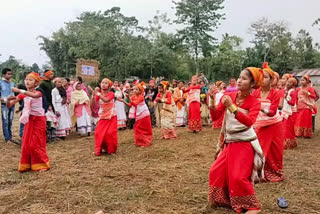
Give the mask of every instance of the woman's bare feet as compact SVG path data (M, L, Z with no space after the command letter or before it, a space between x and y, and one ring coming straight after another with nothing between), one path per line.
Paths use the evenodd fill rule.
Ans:
M257 214L261 212L261 210L249 210L245 213L248 214Z

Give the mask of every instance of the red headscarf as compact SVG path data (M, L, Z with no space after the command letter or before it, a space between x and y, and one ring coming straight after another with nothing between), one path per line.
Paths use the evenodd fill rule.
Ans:
M310 76L308 75L303 75L303 79L304 77L309 83L310 81Z
M142 82L137 85L140 90L142 94L144 94L146 86L147 85L143 82Z
M109 83L109 87L112 87L113 86L113 82L109 79L108 78L104 78L103 81L105 80Z
M254 80L254 81L256 84L254 88L257 89L262 85L264 74L263 75L263 70L260 68L253 67L249 67L245 69L248 70L251 74Z
M264 62L263 67L263 71L264 71L268 72L272 79L273 79L275 75L273 70L269 67L268 62Z
M216 84L217 88L218 87L224 82L222 81L217 81Z
M36 80L37 83L41 82L40 81L40 77L38 73L32 72L28 74L27 77L30 77Z

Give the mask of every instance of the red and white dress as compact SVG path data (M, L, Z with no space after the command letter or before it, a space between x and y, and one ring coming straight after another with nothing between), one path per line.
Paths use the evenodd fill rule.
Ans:
M134 120L135 118L134 131L134 136L135 144L138 146L145 147L150 146L153 138L152 128L150 114L149 110L145 102L144 98L141 94L139 95L133 95L130 100L129 107L130 105L131 116Z
M256 90L251 94L260 100L262 109L265 109L269 111L268 115L261 111L260 110L259 115L254 125L256 132L266 160L264 171L266 180L274 182L282 181L284 178L282 168L283 170L283 163L284 141L284 133L282 125L282 118L279 113L278 110L280 99L278 91L272 88L269 93L266 99L261 99L261 89Z
M117 113L115 108L114 99L115 97L114 92L109 92L104 96L109 99L109 102L104 102L99 96L95 96L95 100L100 103L99 116L100 118L97 124L97 126L95 132L95 155L100 156L102 150L106 151L109 154L115 153L117 151L118 139L117 117Z
M284 134L284 140L285 138L284 145L284 149L291 149L297 147L297 145L294 127L297 115L297 95L295 89L290 89L287 96L285 97L284 101L284 105L282 111L283 122Z
M191 86L186 90L183 92L186 93L188 92L187 102L188 107L189 105L188 122L188 129L191 131L201 131L202 129L201 119L200 104L200 85L195 85L197 86Z
M312 112L314 108L314 100L316 96L315 90L311 87L307 87L306 89L302 89L302 87L298 87L296 91L298 95L298 113L297 118L295 124L295 133L297 137L307 137L309 138L313 136L312 125Z
M253 183L258 177L262 176L263 158L262 150L257 140L257 136L252 127L260 111L260 102L254 97L249 95L245 100L241 106L238 106L238 111L236 115L230 113L221 102L215 109L210 108L211 116L213 120L217 120L225 113L225 124L223 127L223 137L222 144L218 146L221 148L220 154L211 167L209 174L209 190L208 194L209 204L212 206L220 206L234 209L235 211L239 213L246 210L260 210L260 204L254 190ZM230 96L234 104L236 103L237 92L233 92L231 93L226 93L226 95Z

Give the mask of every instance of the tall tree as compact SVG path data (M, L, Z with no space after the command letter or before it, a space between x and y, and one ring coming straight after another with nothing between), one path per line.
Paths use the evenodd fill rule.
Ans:
M176 7L176 14L177 18L174 22L182 25L183 29L178 31L178 34L183 42L187 44L195 58L197 65L199 57L202 50L202 55L208 55L212 47L213 43L216 39L211 35L216 29L219 25L221 20L224 18L224 14L220 12L224 8L223 4L224 0L183 0L179 1L173 1Z

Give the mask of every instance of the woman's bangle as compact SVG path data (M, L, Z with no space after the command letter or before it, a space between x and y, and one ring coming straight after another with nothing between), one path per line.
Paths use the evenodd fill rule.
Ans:
M229 106L228 109L230 113L233 113L237 111L238 109L238 107L234 104L233 104Z
M99 93L98 91L97 96L99 96L100 98L101 94L100 91Z
M26 90L20 89L20 94L25 94L26 92Z

